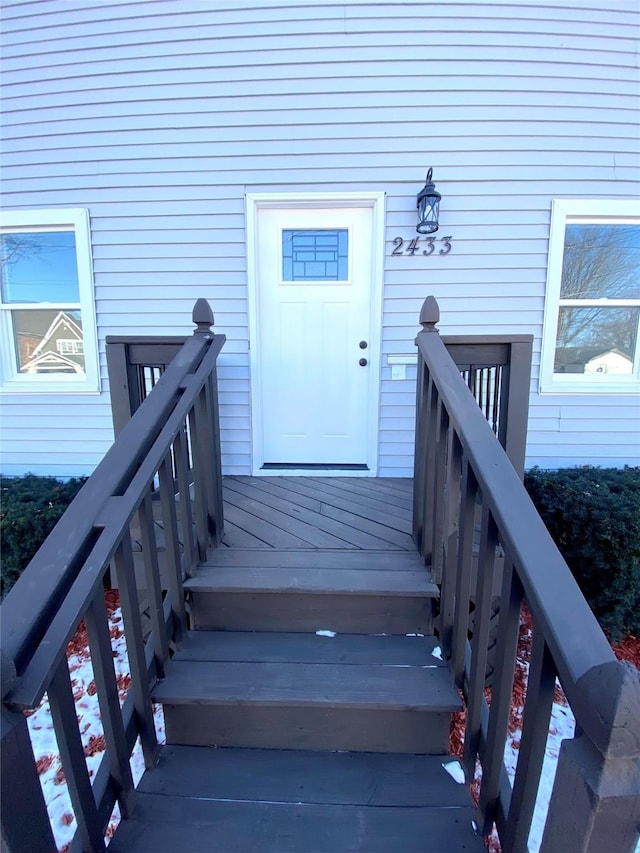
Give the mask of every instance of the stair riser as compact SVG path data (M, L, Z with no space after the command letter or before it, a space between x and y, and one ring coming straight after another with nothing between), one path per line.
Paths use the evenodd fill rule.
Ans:
M176 705L164 705L167 744L177 745L328 750L338 750L427 754L447 754L450 714L443 712L404 710L372 710L307 707L280 707L257 705L246 706Z
M433 599L422 597L354 596L299 593L281 594L192 592L190 598L190 609L193 628L214 630L315 632L320 629L328 629L339 633L372 634L401 634L414 633L431 634L433 629Z

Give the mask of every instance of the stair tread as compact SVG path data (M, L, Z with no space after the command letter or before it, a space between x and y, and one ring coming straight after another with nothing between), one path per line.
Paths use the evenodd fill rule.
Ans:
M238 631L193 631L188 633L186 642L175 654L174 661L250 661L304 663L342 663L346 664L427 665L446 667L446 663L433 654L439 642L432 636L345 634L338 633L335 637L319 636L313 633ZM318 625L319 630L332 630L330 625Z
M155 770L143 774L138 790L142 792L205 798L352 805L393 806L458 806L470 803L468 789L454 781L443 765L457 760L451 756L360 752L336 752L308 750L225 748L172 745L164 747Z
M177 661L172 664L168 677L154 688L154 700L166 704L198 704L217 705L224 704L297 707L314 706L349 708L382 708L389 710L455 711L460 709L459 695L451 685L448 670L429 664L422 666L306 663Z
M482 839L474 829L474 811L471 805L453 808L441 807L405 808L262 802L229 802L140 793L133 816L120 824L110 845L112 853L155 853L159 850L212 850L212 846L227 853L352 853L424 853L425 847L445 853L482 853L485 849Z
M276 594L298 593L385 596L437 597L438 589L424 569L418 571L314 568L284 567L248 567L243 569L215 566L200 567L197 575L185 582L185 589L200 592L246 591Z

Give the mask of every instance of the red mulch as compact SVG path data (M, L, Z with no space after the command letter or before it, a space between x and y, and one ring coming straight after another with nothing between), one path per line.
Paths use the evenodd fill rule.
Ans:
M636 637L632 635L628 635L623 641L612 645L614 653L619 660L625 660L631 663L638 669L640 669L640 638Z
M516 667L513 687L510 718L508 726L508 735L512 736L514 732L520 729L522 721L521 712L526 696L525 663L529 664L531 657L531 644L533 621L527 606L523 604L521 615ZM449 753L462 759L466 716L465 710L452 714L449 741ZM613 652L619 660L627 660L640 670L640 638L629 635L622 641L612 645ZM500 845L495 835L484 838L489 853L500 853ZM480 782L477 778L469 787L476 806L478 805ZM554 700L562 705L567 703L561 689L556 685ZM490 705L491 699L491 691L488 687L485 691L485 697Z

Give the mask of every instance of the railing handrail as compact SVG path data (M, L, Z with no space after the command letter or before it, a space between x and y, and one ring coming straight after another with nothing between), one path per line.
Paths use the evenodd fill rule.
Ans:
M507 457L458 372L439 335L423 331L418 334L416 343L431 372L455 429L461 439L484 497L488 499L499 527L502 544L515 564L534 618L539 620L559 671L560 679L570 701L577 681L593 667L616 660L611 647L564 560Z
M473 780L478 760L482 769L479 798L483 834L489 832L495 822L504 853L526 850L541 775L557 676L576 719L576 737L562 742L541 848L546 853L560 849L578 853L594 853L608 845L630 852L635 845L640 807L640 673L628 663L618 661L564 560L538 514L519 477L447 351L436 327L440 313L434 297L426 298L420 317L423 330L417 335L418 359L413 531L418 548L440 585L440 610L437 625L444 654L466 702L463 762L467 782ZM514 679L522 602L527 604L533 620L532 648L517 765L513 785L508 778L504 757ZM495 601L499 602L490 702L485 695ZM479 549L474 548L479 525Z
M18 678L22 675L34 650L52 622L61 603L75 580L74 569L79 560L87 556L94 544L92 538L100 513L110 499L122 492L153 444L182 393L185 378L195 371L211 346L218 354L225 341L224 335L213 335L206 323L214 320L206 300L197 300L192 317L198 328L185 342L155 388L155 393L145 399L69 506L3 602L0 635L3 654L14 663Z
M131 816L136 798L129 757L139 737L146 768L154 766L159 750L150 689L170 666L170 648L183 642L187 628L184 580L223 536L223 509L216 362L226 337L212 333L213 314L206 300L197 300L192 316L197 328L176 353L160 380L140 405L2 604L2 757L1 816L3 841L17 853L56 849L23 709L35 708L45 689L77 828L72 848L104 851L104 833L116 802L123 817ZM84 620L105 745L96 773L88 771L66 651L80 620ZM130 679L121 707L103 581L111 567L117 576ZM165 557L161 565L156 524L162 525ZM141 552L134 554L133 540L140 537Z
M191 404L190 397L199 392L216 360L224 341L215 339L195 371L189 377L191 395L184 395L177 401L152 445L122 495L108 497L100 508L93 512L94 527L100 528L100 532L90 552L84 560L82 570L74 580L67 594L60 603L40 642L22 671L20 680L6 699L13 707L32 708L39 702L46 688L46 678L65 651L66 645L103 576L104 572L139 504L140 497L152 482L168 446L176 436Z

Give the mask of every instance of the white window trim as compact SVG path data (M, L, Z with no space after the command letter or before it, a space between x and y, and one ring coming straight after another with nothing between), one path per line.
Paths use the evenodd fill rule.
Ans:
M640 341L638 342L633 373L627 376L600 374L553 374L560 301L560 291L564 253L565 229L567 222L599 223L608 221L613 223L636 222L640 225L640 202L634 199L602 200L574 199L561 199L552 201L552 208L542 342L539 388L540 393L624 394L637 393L640 389ZM624 300L624 305L640 304L640 300ZM620 300L608 300L607 304L613 305L620 304Z
M80 301L72 307L81 312L85 363L85 374L61 374L47 379L41 374L28 375L18 373L15 366L15 357L11 327L10 311L22 307L20 303L3 304L0 313L0 393L61 394L94 394L100 391L98 348L95 314L94 285L89 212L83 208L64 208L58 209L0 211L0 229L28 229L64 227L74 228ZM43 308L60 308L60 303L43 303L37 305Z

